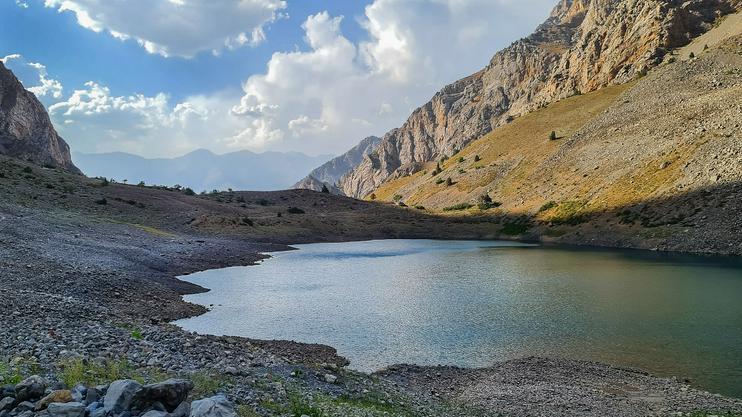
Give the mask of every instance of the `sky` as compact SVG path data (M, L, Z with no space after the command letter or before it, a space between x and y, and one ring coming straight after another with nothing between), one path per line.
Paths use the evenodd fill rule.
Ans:
M404 122L413 110L428 101L441 87L485 67L494 53L516 40L531 33L549 14L556 0L0 0L0 60L46 105L55 126L74 151L89 153L121 151L148 157L174 157L202 148L218 153L237 151L297 151L312 155L342 153L369 135L381 136Z

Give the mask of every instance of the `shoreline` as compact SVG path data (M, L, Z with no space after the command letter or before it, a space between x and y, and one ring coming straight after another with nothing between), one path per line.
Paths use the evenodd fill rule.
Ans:
M536 248L550 250L563 250L580 252L623 253L640 257L649 261L660 262L665 261L664 257L682 257L681 262L707 261L723 267L728 262L742 263L742 256L687 254L680 252L658 252L644 249L630 248L612 248L577 245L551 244L542 244L513 240L491 239L470 240L462 239L366 239L338 242L303 243L290 245L291 249L277 252L300 251L299 245L310 245L323 244L336 245L350 242L355 243L411 240L416 241L449 242L495 242L528 244L528 246L503 246L514 248ZM618 362L557 355L535 356L527 354L506 359L496 360L490 364L479 366L471 366L452 364L424 364L403 362L399 363L391 363L377 369L370 370L354 368L348 359L347 369L371 376L386 373L389 369L408 368L428 369L435 368L447 368L470 372L483 371L508 362L527 360L532 358L560 362L580 362L588 364L604 365L610 368L637 373L662 379L682 381L691 385L696 389L710 392L715 395L726 395L719 392L712 392L706 387L697 384L686 375L672 374L661 375L639 366ZM210 333L203 333L211 335L231 337L244 337L254 341L259 340L275 342L282 341L293 343L325 346L337 352L337 348L331 344L317 343L311 340L301 341L285 339L252 339L250 335L243 336L228 334L217 335ZM238 265L214 268L196 272L183 276L177 276L176 279L183 279L196 273L251 266L261 266L262 262L273 258L270 252L260 253L267 256L257 262L250 265ZM218 308L218 304L203 304L193 301L189 301L184 298L191 294L183 294L183 302L194 303L205 308L203 314L176 320L170 323L187 332L191 332L175 322L185 319L201 316ZM210 288L189 280L185 282L200 286L206 289L204 293L214 291ZM340 358L347 359L338 352ZM742 396L732 398L742 400Z

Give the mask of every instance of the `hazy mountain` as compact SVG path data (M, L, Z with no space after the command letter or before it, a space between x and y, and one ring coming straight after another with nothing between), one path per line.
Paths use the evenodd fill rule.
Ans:
M296 152L283 153L279 152L256 153L244 151L218 155L206 150L198 150L180 157L149 159L126 153L89 154L73 152L73 160L87 176L102 176L122 181L126 179L131 184L143 181L147 184L168 185L178 184L189 187L197 191L217 189L253 190L258 191L288 189L305 175L307 171L331 158L330 155L312 157Z

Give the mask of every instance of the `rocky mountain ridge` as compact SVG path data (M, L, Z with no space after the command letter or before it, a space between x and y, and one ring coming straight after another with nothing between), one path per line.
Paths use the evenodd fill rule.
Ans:
M308 189L320 191L324 185L331 189L339 190L336 186L342 177L355 168L361 163L366 156L374 151L382 139L373 135L364 139L358 144L345 153L331 160L310 172L310 174L292 187L296 189Z
M25 160L44 166L58 168L75 173L81 173L72 162L68 145L57 133L52 124L46 111L34 94L26 90L12 72L0 61L0 153L9 156Z
M589 92L608 85L628 82L660 63L671 49L682 46L709 29L718 18L742 7L740 0L691 0L685 2L665 0L561 0L545 23L538 27L534 34L513 44L495 55L488 66L481 71L445 87L426 104L415 111L401 128L392 130L383 137L376 151L368 155L357 167L342 178L339 185L346 195L360 197L367 195L385 181L418 171L422 164L451 154L503 124L560 99Z

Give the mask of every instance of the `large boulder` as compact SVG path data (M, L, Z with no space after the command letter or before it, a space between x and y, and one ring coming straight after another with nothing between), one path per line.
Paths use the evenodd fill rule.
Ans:
M106 412L111 412L114 414L119 414L124 411L129 410L135 394L141 389L142 385L133 380L118 380L110 384L104 398L104 408Z
M237 417L237 414L232 405L226 397L222 395L218 395L213 397L207 398L201 400L193 401L191 405L190 417Z
M172 412L183 402L187 399L188 395L193 388L193 382L181 379L169 379L159 383L151 384L141 387L134 396L131 403L131 408L137 410L143 411L148 409L155 403L161 403L168 412Z
M41 377L37 375L34 375L22 381L15 386L16 401L20 403L27 400L36 399L40 398L44 395L46 387L46 381Z

